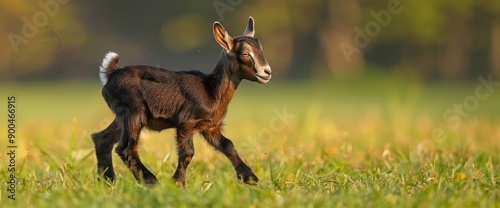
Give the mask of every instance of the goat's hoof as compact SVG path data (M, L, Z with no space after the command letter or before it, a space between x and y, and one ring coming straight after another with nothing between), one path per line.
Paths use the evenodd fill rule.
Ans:
M239 180L243 180L244 183L251 185L256 185L259 180L257 176L252 172L246 173L240 173L237 175L238 179Z
M144 184L149 185L153 185L158 184L158 180L157 179L154 175L149 175L151 176L146 176L148 177L144 176L143 178L144 182Z
M175 184L177 187L182 188L185 186L185 181L184 177L179 176L178 174L174 174L174 176L172 176L172 180Z
M105 184L109 186L113 186L115 184L115 180L110 178L102 177L98 177L97 180L97 182Z
M180 188L184 188L185 186L185 182L183 181L175 181L176 186Z
M108 174L110 173L102 174L100 172L98 178L97 176L97 181L101 182L105 182L109 184L114 184L115 178L114 172L113 174Z

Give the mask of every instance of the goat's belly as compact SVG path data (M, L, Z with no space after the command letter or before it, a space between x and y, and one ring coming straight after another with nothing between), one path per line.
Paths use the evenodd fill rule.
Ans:
M148 120L147 125L146 123L146 128L155 131L161 131L165 129L172 128L176 126L175 124L166 119L154 119L152 120Z

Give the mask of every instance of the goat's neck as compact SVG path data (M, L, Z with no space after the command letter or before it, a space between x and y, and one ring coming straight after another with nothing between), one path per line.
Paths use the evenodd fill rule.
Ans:
M230 68L238 66L232 66L227 59L226 55L223 53L216 66L213 72L209 77L209 82L208 86L210 95L220 107L227 107L233 96L238 86L242 79L238 77L232 72L237 71Z

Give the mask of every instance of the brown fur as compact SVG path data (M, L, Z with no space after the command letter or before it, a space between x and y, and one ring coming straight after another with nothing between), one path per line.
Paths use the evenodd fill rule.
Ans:
M193 140L193 133L200 132L209 144L227 156L236 170L237 177L247 183L256 183L258 178L239 156L232 142L222 134L223 119L227 112L227 108L240 82L244 79L264 83L269 80L271 71L263 54L262 47L257 39L253 37L253 19L251 17L245 33L252 36L240 36L233 39L218 22L214 24L214 34L216 39L224 49L212 74L206 75L197 71L190 71L176 72L157 67L140 65L117 68L118 59L110 61L110 65L104 67L111 72L105 71L107 80L102 90L102 94L110 109L115 113L116 117L112 123L103 131L93 134L92 138L95 145L99 173L111 180L115 178L111 153L114 145L118 144L115 151L121 158L138 181L142 180L147 184L157 184L157 179L142 163L137 152L137 146L139 142L140 133L143 128L158 131L170 128L176 128L176 138L178 153L178 166L172 178L180 185L184 185L186 170L194 154ZM252 51L255 57L248 57L247 51Z

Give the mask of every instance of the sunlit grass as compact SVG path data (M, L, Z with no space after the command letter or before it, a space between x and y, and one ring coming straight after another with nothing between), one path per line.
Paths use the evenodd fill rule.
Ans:
M370 79L354 81L277 82L261 85L245 82L240 86L230 106L225 127L225 135L233 140L240 154L262 180L255 186L245 185L238 181L228 160L208 146L199 135L195 139L196 153L189 169L185 189L178 189L170 180L176 165L176 150L172 130L160 133L144 132L141 139L140 154L143 161L158 177L161 185L151 188L137 183L118 157L113 157L117 176L116 184L112 186L97 181L96 164L90 134L106 127L113 117L100 95L100 85L96 82L25 84L5 84L0 87L1 96L13 94L18 97L18 146L17 163L19 183L15 203L6 197L6 183L1 183L1 206L36 207L183 207L202 206L227 207L237 206L270 207L357 207L470 206L489 207L498 206L500 174L500 113L498 106L500 98L495 92L466 118L462 118L458 128L454 128L443 116L444 112L474 93L475 87L480 83L454 84L424 83L391 79ZM6 153L0 155L0 180L9 179L5 168L8 163ZM448 136L444 139L432 138L432 130L442 128ZM6 140L0 140L0 147L3 151L7 144ZM0 132L6 132L6 126L1 125ZM0 116L5 117L5 113L0 109ZM289 115L285 120L283 114Z

